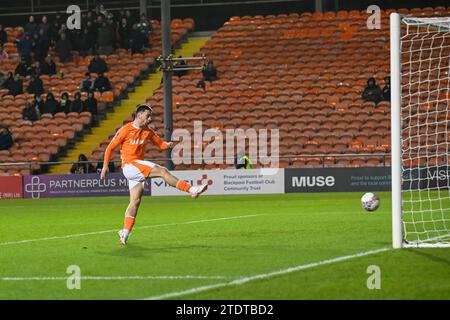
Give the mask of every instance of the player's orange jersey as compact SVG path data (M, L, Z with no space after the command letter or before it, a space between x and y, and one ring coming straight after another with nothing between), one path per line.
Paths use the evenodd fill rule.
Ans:
M132 122L130 122L119 129L113 139L112 139L105 152L104 166L107 166L110 160L111 154L116 147L120 145L122 165L128 164L135 160L144 160L145 147L146 143L150 140L162 150L168 149L169 145L165 142L149 127L140 129L134 126Z

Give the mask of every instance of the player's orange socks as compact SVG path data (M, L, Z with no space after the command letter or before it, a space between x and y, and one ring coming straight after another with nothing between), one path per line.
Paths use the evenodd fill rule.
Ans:
M134 225L135 221L135 217L126 215L124 221L124 229L128 230L130 233Z
M189 191L192 186L192 185L180 179L177 183L176 186L177 189L187 192L189 192Z

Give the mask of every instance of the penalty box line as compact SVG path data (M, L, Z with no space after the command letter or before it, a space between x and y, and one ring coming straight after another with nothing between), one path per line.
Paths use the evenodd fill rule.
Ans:
M326 260L296 266L267 273L258 274L251 276L238 278L230 281L209 285L197 287L181 291L177 291L155 296L144 298L144 300L161 300L170 298L174 298L191 294L194 294L222 288L242 285L253 281L266 279L287 274L320 266L332 264L352 259L384 252L391 250L391 248L381 248L372 250Z
M23 240L14 241L6 242L1 242L0 246L4 246L11 245L21 244L33 242L54 240L63 239L67 239L80 237L94 235L116 232L119 230L115 229L113 230L107 230L92 232L76 234L72 234L63 236L57 236L40 238ZM134 229L146 229L164 227L170 226L185 225L201 223L220 221L229 220L240 219L254 217L268 215L266 214L254 214L252 215L247 215L227 217L210 219L198 220L188 221L184 222L170 223L137 227Z

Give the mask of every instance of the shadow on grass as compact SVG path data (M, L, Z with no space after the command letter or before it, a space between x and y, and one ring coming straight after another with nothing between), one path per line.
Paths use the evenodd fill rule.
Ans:
M103 255L123 257L136 258L142 258L157 254L166 254L175 253L181 250L195 250L212 249L215 247L195 245L191 246L167 246L163 247L159 246L151 247L147 247L131 243L124 247L119 247L109 252L97 252Z
M426 258L432 261L450 266L450 259L446 259L438 256L434 254L429 251L425 251L422 249L408 249L408 251L412 253ZM436 250L438 249L434 249L432 250Z

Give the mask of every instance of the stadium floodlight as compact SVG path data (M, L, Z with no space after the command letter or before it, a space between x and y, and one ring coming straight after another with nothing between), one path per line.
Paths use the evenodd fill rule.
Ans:
M422 18L403 16L393 12L390 17L391 81L391 125L392 159L392 205L393 247L450 247L450 167L449 156L450 136L449 132L450 108L450 17Z

